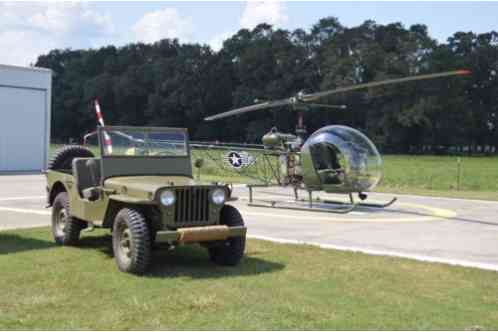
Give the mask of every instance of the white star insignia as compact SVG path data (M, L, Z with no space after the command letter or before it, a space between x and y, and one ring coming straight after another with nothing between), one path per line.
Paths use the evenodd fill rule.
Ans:
M241 158L236 155L237 154L231 154L233 155L229 157L230 160L232 165L235 166L240 166L241 162Z

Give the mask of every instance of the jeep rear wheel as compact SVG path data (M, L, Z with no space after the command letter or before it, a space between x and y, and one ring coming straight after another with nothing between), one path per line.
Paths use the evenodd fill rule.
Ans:
M114 223L112 236L114 256L118 267L121 271L140 275L146 271L151 259L151 254L150 231L144 216L137 210L129 208L123 208L117 215Z
M62 245L76 245L79 240L81 230L86 227L86 223L72 216L71 215L69 207L69 201L67 192L60 192L55 199L52 208L52 232L55 242Z
M230 266L234 266L238 264L244 255L246 235L238 237L231 237L224 241L219 245L208 248L209 255L211 260L212 261L220 265ZM221 224L231 227L236 226L244 226L244 222L242 217L238 210L232 206L226 204L221 211Z

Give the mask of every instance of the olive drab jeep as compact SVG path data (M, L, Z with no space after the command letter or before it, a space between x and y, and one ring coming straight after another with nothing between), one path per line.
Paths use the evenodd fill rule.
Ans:
M112 246L116 262L120 270L136 274L143 274L151 262L151 249L154 243L166 243L170 249L181 244L197 243L207 248L211 261L221 265L237 265L243 256L245 248L246 227L238 210L232 206L224 204L230 199L231 192L228 186L219 184L206 185L196 184L192 177L191 157L186 129L168 128L119 127L100 127L97 132L98 142L94 148L79 146L67 146L58 151L50 161L47 173L47 194L48 206L52 208L52 232L56 243L63 245L77 245L82 229L107 228L112 231Z

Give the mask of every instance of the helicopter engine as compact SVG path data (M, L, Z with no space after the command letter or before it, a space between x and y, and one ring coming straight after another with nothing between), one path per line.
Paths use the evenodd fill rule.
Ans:
M309 137L301 148L302 168L303 181L308 188L330 192L341 192L345 193L370 191L379 183L382 177L382 159L377 149L370 139L359 131L350 127L339 125L331 125L318 130Z
M276 127L272 127L271 130L262 137L262 141L265 149L282 150L288 150L296 152L299 151L301 144L302 146L302 141L300 137L295 135L282 133L278 131Z

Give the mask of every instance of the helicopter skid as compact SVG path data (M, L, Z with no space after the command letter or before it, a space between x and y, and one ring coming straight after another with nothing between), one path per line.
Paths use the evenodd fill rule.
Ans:
M319 198L313 198L312 195L313 191L307 189L308 195L308 199L303 198L299 199L298 188L294 187L294 193L295 201L284 201L259 199L255 202L253 191L254 188L258 188L279 187L279 185L270 185L260 184L258 185L247 185L249 192L249 201L248 206L259 207L277 208L281 209L296 210L310 211L334 213L345 214L352 211L359 206L375 208L385 208L393 204L397 201L396 196L387 203L371 203L355 202L352 194L350 192L349 196L350 202L335 200L323 200ZM296 206L296 202L303 203L303 206ZM331 205L335 207L331 206L323 207L324 204ZM308 206L304 206L305 203ZM343 207L337 207L338 205Z
M398 200L395 196L393 199L386 203L365 203L361 202L359 203L355 203L355 206L360 206L376 208L384 208L388 207L393 204ZM342 202L344 201L326 200L317 200L317 202L322 202L328 204L346 205L350 205L352 203Z
M259 185L247 185L249 192L249 201L248 206L258 207L275 208L293 210L309 211L333 213L345 214L354 210L357 205L351 198L351 205L344 202L340 202L343 206L347 205L348 206L339 208L335 207L327 207L317 206L317 203L333 204L337 205L338 204L314 200L312 197L312 191L308 191L308 200L298 199L297 188L294 188L295 200L291 201L284 201L270 200L258 199L256 203L253 197L253 188L282 187L278 185L267 185L261 184ZM307 203L307 206L296 206L296 202Z
M299 207L301 206L290 206L284 205L285 202L274 201L264 200L258 200L258 203L253 202L248 203L248 206L255 207L273 208L282 209L306 211L319 212L333 213L342 214L347 214L355 209L356 205L351 205L345 208L325 208L311 205L307 207L305 206Z

